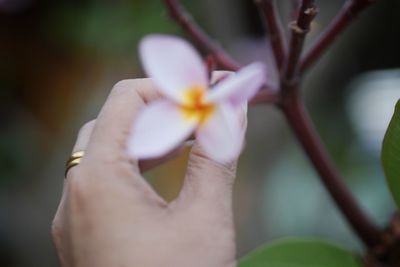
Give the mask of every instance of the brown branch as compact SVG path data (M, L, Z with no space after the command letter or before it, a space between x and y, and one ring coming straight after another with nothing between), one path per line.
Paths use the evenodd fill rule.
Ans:
M375 0L348 0L338 14L325 30L306 53L301 62L300 72L303 73L313 65L321 55L334 41L341 32L356 18L358 14L371 4Z
M279 103L280 99L280 94L271 89L266 87L264 87L259 90L259 91L249 102L250 105L267 104L275 104Z
M313 0L303 0L297 20L290 25L291 33L289 52L286 62L280 90L276 93L268 89L263 89L251 100L250 104L265 103L274 103L282 109L291 127L320 176L322 181L335 202L346 218L355 232L369 248L375 247L380 238L380 231L369 219L357 203L350 192L342 181L319 137L297 93L299 88L302 74L299 70L299 63L305 37L310 28L310 24L317 12ZM164 0L173 18L190 34L195 41L213 54L219 64L231 70L237 70L238 65L195 24L176 0ZM312 63L337 35L341 31L345 28L353 17L369 4L370 0L350 0L348 6L342 15L339 15L339 22L334 23L333 30L328 28L328 33L322 36L322 41L317 42L316 49L310 50L312 54L307 54L301 66L301 70L305 70L308 64ZM262 2L268 2L273 0L258 0Z
M358 204L344 183L331 160L318 135L298 95L302 74L300 65L304 62L300 58L303 48L305 37L310 28L311 23L318 11L314 4L314 0L303 0L297 20L290 25L291 33L288 56L284 75L282 78L281 87L282 97L279 105L284 113L291 127L319 175L323 183L338 207L341 211L355 232L366 245L369 248L374 247L380 240L380 231L378 227L373 224ZM361 8L361 2L365 4L365 0L352 0L352 2L357 2L357 8Z
M273 50L276 63L279 70L282 69L286 54L286 41L284 37L284 32L279 17L274 0L255 0L256 3L265 21L266 28L269 29L271 44Z
M314 0L303 0L297 21L290 25L291 31L291 37L289 47L289 54L286 65L285 74L282 78L281 87L282 96L280 105L291 127L318 173L323 183L339 208L355 232L366 245L369 248L376 246L380 240L380 231L378 227L372 223L355 200L338 173L320 139L299 97L297 92L300 86L302 76L301 67L304 61L299 62L303 47L305 37L310 28L310 24L317 13L317 9L314 4ZM357 10L362 8L368 0L352 0L353 5L356 3ZM356 7L352 7L352 11Z
M207 68L208 76L208 80L211 81L213 71L216 69L216 61L213 55L211 54L210 54L206 57L205 62L205 64Z
M310 24L316 15L318 11L314 3L314 0L304 0L302 3L297 21L291 23L290 26L291 34L289 48L289 53L285 69L285 79L290 82L297 74L299 60L303 47L305 37L308 32L310 28Z
M296 20L299 14L299 12L302 0L291 0L291 12L290 16L291 20Z
M219 65L225 69L235 71L239 69L239 64L229 55L216 43L199 27L184 8L185 7L181 6L177 0L163 0L166 6L172 19L176 21L181 27L185 31L189 34L196 43L202 47L207 50L207 52L212 54Z
M301 101L296 94L292 98L287 98L281 107L294 133L306 152L310 160L316 169L322 181L337 205L347 219L353 229L365 244L370 248L378 244L380 237L380 230L373 224L360 207L342 180L325 149Z

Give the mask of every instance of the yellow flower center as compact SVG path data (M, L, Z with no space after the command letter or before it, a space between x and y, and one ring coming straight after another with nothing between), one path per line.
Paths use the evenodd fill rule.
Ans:
M211 116L215 110L215 106L213 104L205 103L204 98L206 91L205 87L197 86L192 86L189 90L185 90L183 99L183 104L181 104L180 108L182 111L186 120L195 120L202 124L206 122Z

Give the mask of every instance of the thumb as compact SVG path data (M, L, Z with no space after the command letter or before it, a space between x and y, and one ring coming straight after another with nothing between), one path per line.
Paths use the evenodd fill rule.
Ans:
M217 208L220 213L220 209L231 210L232 202L232 194L234 182L236 176L237 158L229 162L219 162L212 159L202 148L197 141L195 141L190 153L186 176L181 192L179 196L179 200L188 203L193 203L210 206L212 208ZM240 124L243 132L246 130L247 122L247 104L244 108L240 108L238 116L240 120Z

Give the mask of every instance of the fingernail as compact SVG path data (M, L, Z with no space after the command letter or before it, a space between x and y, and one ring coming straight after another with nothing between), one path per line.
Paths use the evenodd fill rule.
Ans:
M242 107L245 115L247 115L248 109L248 102L246 101L243 105L242 103Z

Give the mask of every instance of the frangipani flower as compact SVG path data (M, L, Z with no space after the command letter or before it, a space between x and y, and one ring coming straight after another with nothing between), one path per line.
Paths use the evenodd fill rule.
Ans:
M265 66L260 63L254 63L229 76L210 89L207 70L200 57L191 45L182 39L175 37L163 35L151 35L146 37L141 41L139 49L140 56L146 72L152 79L165 98L152 102L141 111L133 126L128 142L128 154L136 159L147 159L162 156L175 148L194 133L197 141L210 158L222 162L233 160L240 153L243 143L244 134L239 122L238 111L258 90L265 80Z

